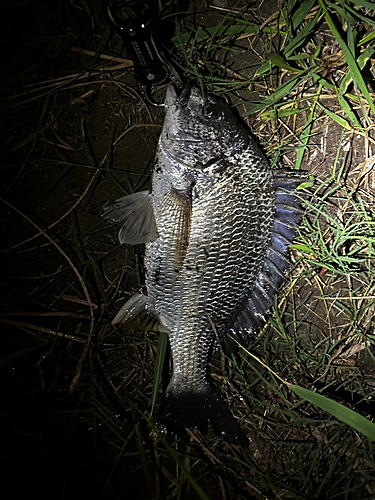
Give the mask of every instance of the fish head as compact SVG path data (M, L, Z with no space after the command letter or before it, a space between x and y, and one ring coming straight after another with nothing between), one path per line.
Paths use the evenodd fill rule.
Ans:
M215 95L203 94L197 86L186 86L179 97L172 85L168 87L165 101L166 113L164 124L160 139L163 149L177 161L191 168L203 168L217 160L230 160L236 151L241 151L242 147L248 144L250 137L248 133L238 122L227 104Z

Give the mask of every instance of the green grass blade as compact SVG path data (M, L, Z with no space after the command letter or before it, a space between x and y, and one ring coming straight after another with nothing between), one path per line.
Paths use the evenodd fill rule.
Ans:
M297 29L311 11L315 3L315 0L309 0L306 2L302 3L302 5L297 9L295 13L292 17L292 21L293 29Z
M151 411L152 416L155 406L158 392L161 380L163 367L167 348L168 342L168 334L164 332L160 332L158 344L157 349L156 361L154 373L152 392Z
M271 61L267 60L258 68L256 72L256 76L260 76L267 73L271 72L272 68L272 66Z
M302 144L297 151L295 168L298 170L301 168L302 162L307 145L309 139L313 121L314 112L320 96L322 88L320 84L317 95L314 100L314 101L308 120L304 129L300 137L300 140Z
M270 109L261 114L261 118L266 121L273 120L277 118L278 117L286 117L295 115L304 111L306 111L310 108L305 108L301 109L297 108L293 108L289 107L290 108L274 109Z
M315 253L315 251L310 247L304 244L293 244L288 247L292 250L299 250L300 252L312 254L314 255Z
M352 8L348 5L346 5L347 10L352 13L355 17L360 19L362 21L367 24L369 24L374 27L375 27L375 21L373 20L368 16L364 16L360 14L360 12ZM372 10L375 10L373 5Z
M349 7L347 4L345 9L335 4L328 0L326 0L328 6L337 11L339 15L341 15L346 21L349 25L354 25L355 23L355 19L350 15L349 11ZM349 28L347 31L349 35ZM352 28L352 26L349 27Z
M237 25L214 27L210 27L202 29L198 29L195 34L194 40L199 42L208 38L212 38L215 36L227 36L232 37L243 33L252 34L258 34L260 30L258 25L253 23L249 23L245 25ZM192 40L192 36L191 32L187 32L173 38L171 41L177 45L181 43L186 43ZM265 27L262 31L270 33L277 33L276 29Z
M299 386L290 384L289 387L292 391L300 397L308 401L334 416L338 419L355 429L359 432L363 434L371 440L375 440L375 424L363 416L339 403L336 402L324 396L312 391Z
M375 47L368 47L361 53L357 59L357 63L360 70L362 70L373 55L375 51ZM349 72L350 73L346 74L342 81L340 85L339 92L343 95L346 91L353 78L351 73ZM374 38L375 36L375 31L374 33Z
M346 120L342 117L331 111L324 106L322 104L318 103L319 106L327 115L328 116L345 129L348 130L352 131L352 128Z
M355 114L352 110L349 104L343 95L339 92L337 88L336 87L336 92L339 103L341 107L346 114L349 118L353 125L355 125L359 130L363 131L363 129L358 119Z
M311 33L315 26L321 14L321 8L319 8L313 19L301 29L301 30L289 43L284 49L284 56L288 59L292 52L302 44ZM305 20L306 13L303 18Z
M358 46L360 46L369 42L375 38L375 31L372 32L360 40L359 39Z
M276 52L270 51L266 56L266 58L274 64L274 65L287 70L294 73L301 73L303 70L290 66L280 54Z
M203 490L195 480L188 470L186 468L180 459L176 451L170 446L166 440L161 439L164 445L168 451L180 468L182 472L192 486L198 494L202 500L210 500Z
M358 85L363 94L366 99L368 104L373 112L375 113L375 107L368 90L359 68L356 61L353 56L350 50L341 36L339 31L336 26L323 0L318 0L323 9L325 19L331 30L333 34L340 46L345 56L347 62L353 79Z
M174 448L170 446L168 442L160 432L157 432L158 437L172 458L175 462L180 468L183 474L202 500L210 500L210 499L203 490L197 482L192 475L186 468L180 458L178 452ZM154 425L150 418L149 418L141 412L140 413L150 427L152 427L156 430Z
M272 94L268 96L260 103L255 105L251 111L244 116L256 113L265 109L270 106L274 106L277 102L281 100L289 94L294 88L296 86L301 83L301 76L302 75L298 74L277 88Z
M350 0L351 2L359 7L362 7L367 8L371 10L375 10L375 6L373 2L374 1L370 2L363 0Z
M325 88L330 89L334 89L334 85L330 83L319 74L315 73L312 73L311 77L313 78L314 82L315 83L323 85Z

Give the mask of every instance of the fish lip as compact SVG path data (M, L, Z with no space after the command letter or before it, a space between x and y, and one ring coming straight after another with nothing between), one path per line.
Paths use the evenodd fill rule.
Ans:
M187 81L184 87L181 91L179 95L178 95L176 87L173 83L168 86L164 101L164 107L168 109L174 106L181 106L185 107L188 105L194 85L194 84L191 80L187 80Z
M187 81L187 82L182 91L181 92L180 96L177 99L178 103L183 106L186 106L188 103L193 85L191 81Z
M167 109L171 107L176 104L177 99L178 101L178 96L175 88L173 84L172 84L168 86L165 98L164 105Z
M164 105L167 109L177 105L177 106L181 106L186 107L189 101L193 85L190 81L186 83L179 96L173 83L167 89L166 97L165 98Z

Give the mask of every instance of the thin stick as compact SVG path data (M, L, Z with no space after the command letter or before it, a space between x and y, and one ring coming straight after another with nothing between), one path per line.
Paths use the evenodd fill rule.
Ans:
M0 318L0 323L8 324L29 330L35 330L41 333L46 333L50 335L69 339L76 342L83 343L88 342L76 336L75 336L58 331L39 326L40 325L35 325L14 320L7 319L3 318Z
M76 52L95 57L97 55L100 59L104 59L110 61L121 63L126 66L129 67L133 66L133 61L118 57L114 57L106 54L98 54L97 52L74 46L69 50Z
M20 210L7 201L2 198L0 198L2 202L21 216L37 229L55 247L68 263L75 274L81 286L89 306L91 319L90 324L90 329L88 337L85 343L81 357L78 362L77 368L69 389L69 394L73 393L79 383L83 362L88 352L91 343L91 339L93 334L95 317L94 316L94 310L88 290L82 277L74 264L69 257L51 237L30 218Z
M74 205L62 216L56 221L48 226L45 231L41 230L37 233L31 237L16 244L9 248L0 250L0 252L7 252L15 249L35 239L44 234L51 229L61 222L69 215L74 211L76 207L80 204L86 195L96 178L96 174L100 171L97 169L94 175L88 184L83 193Z

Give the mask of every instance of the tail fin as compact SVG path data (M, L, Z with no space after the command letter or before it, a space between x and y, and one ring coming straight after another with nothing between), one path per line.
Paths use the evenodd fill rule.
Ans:
M170 382L165 395L159 407L159 417L161 421L165 423L170 430L177 432L181 431L184 427L197 428L203 432L207 432L207 424L209 419L216 435L220 436L226 441L235 444L239 444L248 448L249 442L236 422L230 412L225 406L211 385L206 383L188 390Z

